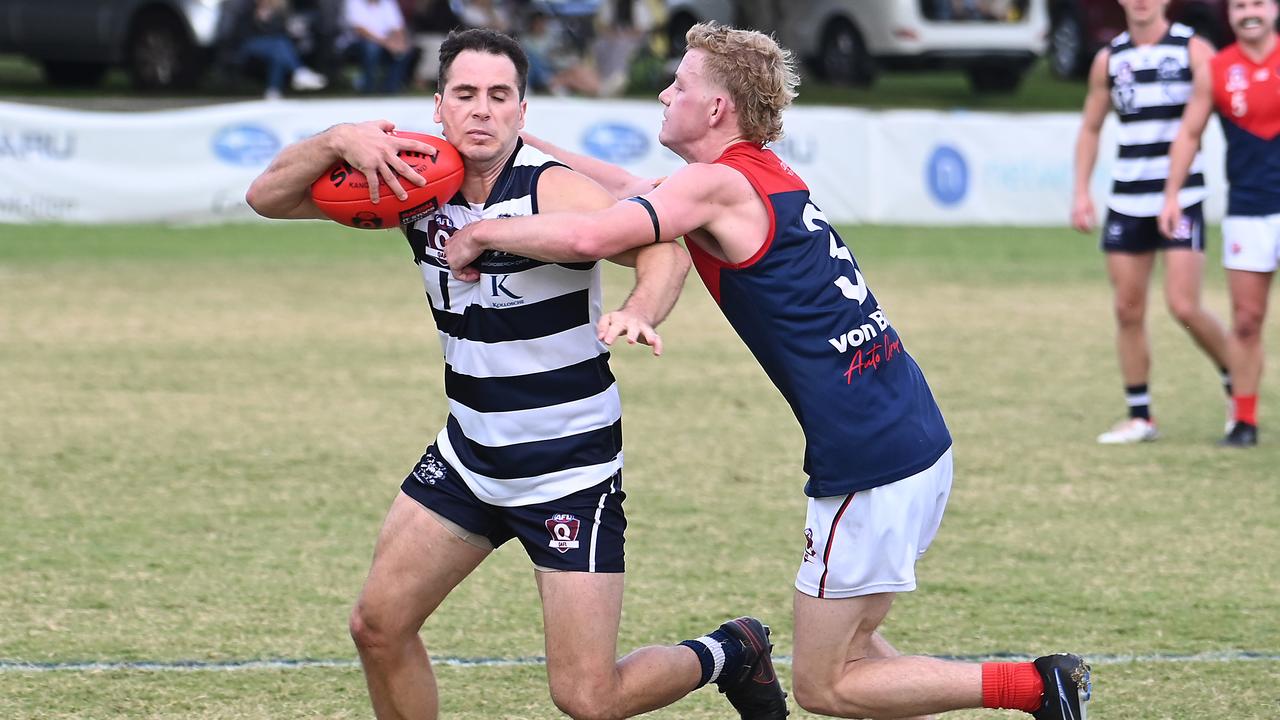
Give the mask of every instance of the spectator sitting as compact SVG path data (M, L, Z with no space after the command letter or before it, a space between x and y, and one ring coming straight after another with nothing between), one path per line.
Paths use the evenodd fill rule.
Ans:
M400 7L411 35L411 41L418 51L419 58L412 72L412 78L415 89L426 90L437 81L439 72L439 49L449 33L459 27L461 23L449 0L399 0Z
M458 0L453 3L457 17L465 26L473 28L485 28L508 34L512 34L515 29L512 9L502 0Z
M530 15L527 31L521 35L520 41L529 61L528 81L531 89L550 92L554 95L574 94L597 96L601 90L601 81L595 69L584 61L582 57L566 46L559 27L553 23L552 18L544 12L535 11Z
M365 93L396 94L402 89L412 60L406 25L397 0L345 0L344 19L347 26L348 38L346 54L361 64L361 74L356 90Z
M234 49L234 61L239 66L255 61L263 63L266 69L266 99L276 99L282 97L286 76L293 90L306 91L323 89L327 84L327 78L303 65L293 40L286 30L289 9L287 0L247 0L236 7L229 8L227 12L236 12L229 31L229 41Z

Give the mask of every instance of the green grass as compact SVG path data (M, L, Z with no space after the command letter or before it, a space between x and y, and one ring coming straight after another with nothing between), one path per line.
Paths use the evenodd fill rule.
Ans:
M0 660L33 662L231 660L354 657L344 621L369 562L375 532L400 480L445 418L438 345L408 248L392 233L357 232L316 222L202 228L5 226L0 240ZM1177 656L1216 652L1280 653L1278 448L1266 421L1280 396L1263 384L1263 446L1245 453L1218 450L1223 404L1214 371L1152 296L1153 395L1164 438L1144 447L1099 448L1092 438L1122 413L1107 286L1094 239L1059 230L859 227L845 231L871 286L927 374L956 438L956 486L940 536L919 567L921 590L900 598L884 630L907 652L967 655L1073 649L1092 655ZM660 360L628 347L613 356L627 409L628 588L619 649L692 637L741 612L758 614L774 626L780 654L791 653L791 585L803 542L799 433L788 410L693 278L664 332L668 352ZM354 667L222 672L0 672L0 718L189 718L368 717L362 678ZM1280 717L1280 661L1138 661L1096 667L1096 718L1268 718ZM428 622L423 637L439 657L524 657L542 654L540 615L528 562L517 546L497 552ZM442 667L445 716L470 719L554 717L541 667ZM655 718L724 718L727 708L714 692L702 691ZM1215 256L1206 275L1206 300L1222 316L1226 300ZM627 274L614 268L608 275L610 303L620 300ZM976 711L955 716L995 719L1007 714Z
M808 75L802 83L798 103L816 105L844 105L880 109L918 108L927 109L965 108L977 110L1046 111L1080 111L1086 88L1082 81L1064 81L1053 76L1044 62L1039 62L1032 70L1017 92L1009 94L976 94L971 90L963 73L959 71L901 72L883 73L872 87L863 89L826 84ZM123 70L110 70L101 88L73 89L52 87L45 82L38 66L20 56L0 55L0 96L20 96L51 101L97 100L103 98L126 98L134 94ZM196 99L257 97L253 84L237 83L230 85L207 82L201 88L176 94L175 104ZM629 95L642 99L654 99L658 90L636 90ZM335 89L321 94L330 97L341 95L343 91Z

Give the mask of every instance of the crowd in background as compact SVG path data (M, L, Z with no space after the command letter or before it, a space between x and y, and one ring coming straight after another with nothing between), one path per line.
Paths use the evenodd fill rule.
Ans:
M662 0L226 0L219 25L218 70L224 80L239 82L247 79L263 83L265 98L276 99L287 93L339 88L370 94L394 95L408 88L431 91L437 78L439 45L451 30L475 27L495 29L517 37L530 59L529 85L531 92L602 97L621 95L632 83L657 84L667 52L665 31L666 7Z

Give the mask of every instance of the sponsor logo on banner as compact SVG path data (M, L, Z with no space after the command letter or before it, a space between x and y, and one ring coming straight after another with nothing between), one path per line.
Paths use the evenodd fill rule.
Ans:
M556 514L544 521L551 538L549 546L563 553L579 547L578 536L581 523L577 517L569 514Z
M238 166L258 166L267 164L281 149L282 144L278 136L268 128L260 125L246 123L223 127L215 133L212 142L212 148L215 156L225 163Z
M967 161L958 149L950 145L942 144L934 148L927 161L925 171L925 181L930 194L938 204L948 207L954 206L962 202L968 193L969 179L969 170Z
M75 154L76 136L70 132L56 133L34 130L23 130L19 131L0 131L0 160L11 159L22 161L33 160L48 160L65 161L73 158Z
M0 220L11 219L26 221L44 221L69 219L80 204L76 198L42 195L0 195Z
M582 140L583 146L591 156L613 163L626 163L640 159L648 153L649 142L644 132L632 125L614 122L602 122L587 128Z

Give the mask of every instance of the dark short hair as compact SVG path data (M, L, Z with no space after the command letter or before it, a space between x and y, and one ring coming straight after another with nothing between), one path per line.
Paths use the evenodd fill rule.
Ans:
M504 33L484 28L474 28L461 31L451 31L441 46L439 53L439 86L441 90L446 86L449 71L453 62L460 53L470 50L495 55L505 56L512 61L516 71L519 97L523 99L525 95L529 65L527 56L517 41Z

